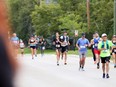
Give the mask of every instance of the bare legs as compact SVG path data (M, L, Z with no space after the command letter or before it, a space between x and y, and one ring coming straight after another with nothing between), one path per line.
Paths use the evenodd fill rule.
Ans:
M32 58L33 60L34 58L34 54L35 56L36 49L31 48Z

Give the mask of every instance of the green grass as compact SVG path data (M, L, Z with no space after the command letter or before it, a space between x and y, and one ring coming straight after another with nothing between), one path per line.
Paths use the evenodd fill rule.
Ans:
M55 50L47 50L49 49L45 50L45 54L55 54ZM69 49L68 54L71 54L78 55L78 51L77 50L73 51L74 50L70 50ZM25 54L30 54L31 53L30 48L25 48L24 52L25 50ZM88 57L92 57L92 53L90 49L89 48L87 55ZM38 54L40 54L40 50L38 50Z

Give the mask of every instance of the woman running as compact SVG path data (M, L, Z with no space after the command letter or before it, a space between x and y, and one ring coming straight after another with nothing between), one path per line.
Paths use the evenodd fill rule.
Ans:
M60 36L58 32L56 34L56 38L54 39L53 44L55 45L56 49L57 61L57 66L59 66L59 62L60 58L61 47Z
M43 37L42 37L39 42L40 46L41 53L41 57L43 57L45 48L46 42Z
M116 68L116 35L114 35L112 39L113 47L112 52L112 56L114 60L114 68Z
M97 65L97 69L101 68L100 67L100 51L98 49L98 45L101 40L101 38L100 38L98 33L96 31L94 41L94 51L96 58Z
M36 38L35 40L34 36L31 36L30 40L29 38L29 43L31 50L32 55L32 59L34 59L34 56L36 52Z
M25 44L24 44L23 40L20 40L19 46L20 44L20 49L22 57L23 57L24 53Z
M96 64L96 57L94 51L94 46L95 48L94 43L95 34L93 34L93 39L91 41L91 48L93 55L94 64Z

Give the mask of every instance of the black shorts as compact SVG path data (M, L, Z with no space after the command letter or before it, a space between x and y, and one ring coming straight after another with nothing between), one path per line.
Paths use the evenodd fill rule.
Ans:
M63 47L62 45L61 50L61 52L64 53L64 52L68 52L68 46Z
M101 57L101 63L111 62L110 61L110 56L108 57Z
M30 46L30 48L35 49L36 49L36 46Z
M60 48L56 47L56 50L61 51L61 48L59 47Z
M25 49L21 47L20 49Z

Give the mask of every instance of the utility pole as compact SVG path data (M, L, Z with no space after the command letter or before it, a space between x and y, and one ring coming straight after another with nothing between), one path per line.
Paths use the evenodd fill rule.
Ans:
M116 35L116 0L114 0L114 35Z
M88 0L86 1L87 5L87 20L88 26L88 30L90 30L90 0Z

